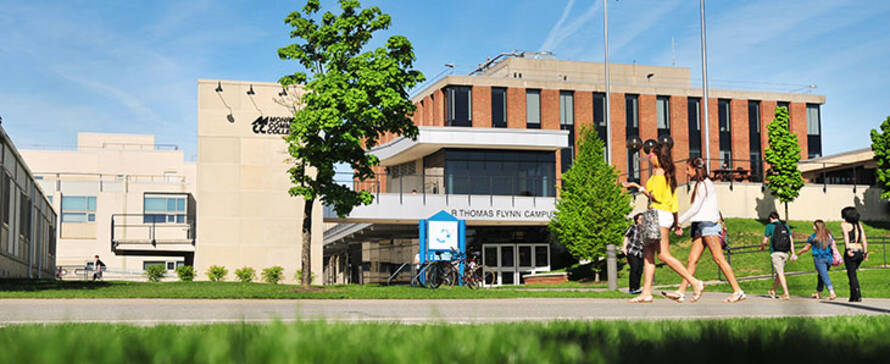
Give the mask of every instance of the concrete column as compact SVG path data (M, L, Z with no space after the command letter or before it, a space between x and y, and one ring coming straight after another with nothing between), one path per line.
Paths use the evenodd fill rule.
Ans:
M607 269L608 289L612 291L617 290L617 267L616 244L607 244Z

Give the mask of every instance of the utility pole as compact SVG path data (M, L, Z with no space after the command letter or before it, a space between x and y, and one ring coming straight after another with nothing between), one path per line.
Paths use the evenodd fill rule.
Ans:
M609 60L608 33L608 27L607 6L608 0L603 0L604 18L604 51L605 85L605 107L606 137L606 142L605 140L607 161L611 165L612 163L612 151L610 105L610 83Z
M705 158L705 169L706 173L710 174L710 150L709 117L708 106L709 102L708 95L707 68L706 34L705 9L704 0L700 0L701 37L702 72L703 107L703 111L704 117L702 119L704 123L705 139Z

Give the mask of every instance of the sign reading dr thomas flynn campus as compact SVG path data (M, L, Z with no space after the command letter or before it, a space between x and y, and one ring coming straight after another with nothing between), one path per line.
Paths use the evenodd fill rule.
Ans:
M514 209L453 209L449 212L454 216L461 219L487 219L498 220L521 219L528 219L541 218L552 219L554 212L551 210L538 209L540 210Z

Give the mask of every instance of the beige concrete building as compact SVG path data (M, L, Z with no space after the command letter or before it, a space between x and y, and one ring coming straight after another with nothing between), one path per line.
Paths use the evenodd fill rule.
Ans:
M199 199L197 222L199 240L196 250L196 269L202 273L211 265L224 265L231 271L243 266L250 266L258 271L273 266L283 266L287 282L294 283L296 271L301 269L302 220L304 203L302 199L290 196L288 191L291 186L287 172L290 165L283 134L287 134L294 112L295 103L301 91L295 88L284 90L278 83L198 80L198 180L197 195ZM313 210L312 267L316 283L321 283L322 257L322 206L318 202Z
M0 190L0 278L29 278L48 279L53 277L56 261L56 243L57 215L50 205L50 201L38 185L34 175L19 153L4 129L0 126Z
M65 269L64 279L77 279L90 274L82 268L98 254L107 267L106 279L141 279L144 268L151 264L163 264L168 268L170 277L177 265L192 264L195 247L195 194L196 163L185 162L183 153L177 146L156 144L152 135L105 134L101 133L79 133L76 147L46 146L40 149L22 150L23 157L32 167L40 185L49 197L49 201L60 216L57 264Z

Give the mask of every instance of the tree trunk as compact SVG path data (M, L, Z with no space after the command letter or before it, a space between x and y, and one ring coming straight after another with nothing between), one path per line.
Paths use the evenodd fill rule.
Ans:
M788 209L788 203L786 202L784 203L785 213L785 221L787 224L789 220Z
M314 199L305 200L304 211L304 216L302 224L302 237L303 239L301 249L301 285L305 288L309 288L311 284L311 239L312 215Z

